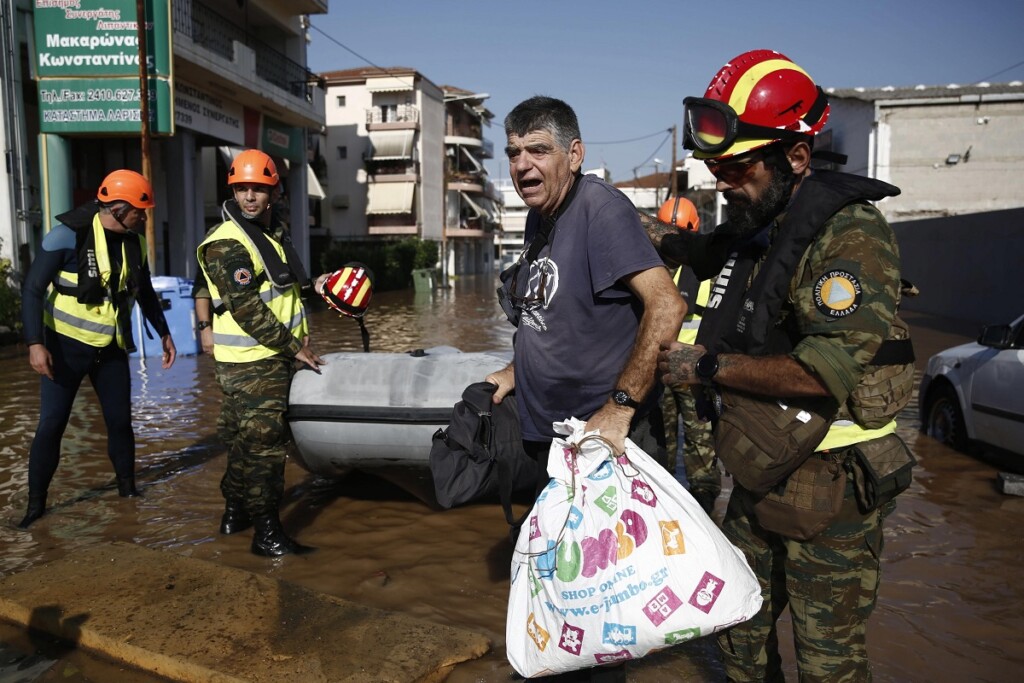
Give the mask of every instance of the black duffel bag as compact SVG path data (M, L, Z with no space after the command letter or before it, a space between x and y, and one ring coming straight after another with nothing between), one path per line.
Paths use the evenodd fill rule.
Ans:
M509 524L514 526L519 522L512 517L511 501L514 494L534 493L538 474L538 463L527 456L523 448L517 407L514 394L510 392L499 405L492 402L497 386L488 382L470 384L464 391L461 401L455 404L449 426L434 433L429 463L438 502L445 509L498 495Z

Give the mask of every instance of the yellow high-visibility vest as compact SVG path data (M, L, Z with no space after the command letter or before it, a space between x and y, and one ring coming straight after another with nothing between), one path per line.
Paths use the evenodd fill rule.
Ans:
M116 309L110 297L111 265L104 228L97 213L93 218L92 227L97 269L99 277L107 293L99 304L81 304L75 295L60 292L57 287L52 287L44 306L43 319L46 326L58 333L95 347L106 347L116 338L119 348L125 348L125 341L117 323ZM122 243L121 252L121 267L117 277L116 293L125 293L129 270L126 248ZM78 284L78 273L62 269L58 275L57 285L65 291L76 291ZM139 235L142 265L146 265L147 249L145 238ZM128 298L122 305L134 306L134 298Z
M300 296L300 286L295 283L282 288L274 286L268 277L264 276L265 267L259 250L246 233L231 220L223 223L210 232L197 249L197 256L208 285L215 311L222 306L223 300L216 284L209 276L203 256L204 249L211 241L234 240L245 246L249 253L254 269L253 277L260 281L259 296L278 320L300 341L308 334L308 325ZM218 314L214 326L214 357L217 361L233 363L251 362L279 355L280 351L264 346L245 332L225 308ZM268 235L268 240L286 264L287 258L283 247Z
M702 316L696 307L705 308L709 300L711 288L711 279L700 282L696 299L688 309L688 313L684 316L677 340L682 343L691 344L696 343L697 334ZM678 285L682 270L680 266L674 274L673 281Z

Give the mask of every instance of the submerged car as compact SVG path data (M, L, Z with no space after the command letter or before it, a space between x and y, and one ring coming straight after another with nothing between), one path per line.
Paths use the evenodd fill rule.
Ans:
M919 401L922 432L962 452L974 443L1024 455L1024 315L1010 324L984 326L977 341L947 349L930 358L920 384Z

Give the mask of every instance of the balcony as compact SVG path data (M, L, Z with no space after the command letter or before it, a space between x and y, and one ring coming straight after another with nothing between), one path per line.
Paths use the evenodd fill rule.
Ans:
M211 80L197 77L196 71L215 77L213 81L223 81L223 85L238 84L279 105L276 109L282 110L282 118L297 125L309 125L310 113L317 126L322 124L322 116L316 116L316 88L322 88L318 76L205 5L189 0L172 3L172 23L175 34L175 57L185 59L183 75L201 80ZM249 69L255 78L282 91L282 96L274 96L275 90L258 86L246 88L243 80Z
M404 104L400 105L383 105L366 108L366 127L368 131L387 130L419 130L420 110L416 105Z

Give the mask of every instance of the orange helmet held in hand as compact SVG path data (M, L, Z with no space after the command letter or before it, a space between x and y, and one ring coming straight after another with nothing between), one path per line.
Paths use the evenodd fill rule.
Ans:
M657 217L660 222L678 227L682 230L695 232L699 231L700 220L695 205L689 200L683 197L671 197L663 203L658 212Z
M368 308L373 292L373 275L369 268L363 264L356 262L351 262L331 274L323 285L321 295L327 303L330 308L344 315L355 318L362 318Z
M278 186L279 176L274 162L269 155L259 150L249 149L238 154L233 161L229 170L227 180L228 184L252 183L272 186Z
M828 120L830 109L826 95L802 68L780 53L770 50L754 50L739 55L724 65L712 80L703 98L690 97L684 98L684 147L693 150L697 159L721 159L745 153L781 140L794 142L810 139L822 130Z
M152 185L144 176L134 171L126 169L112 171L102 182L97 192L97 199L104 204L116 201L126 201L134 207L140 209L149 209L155 206Z

